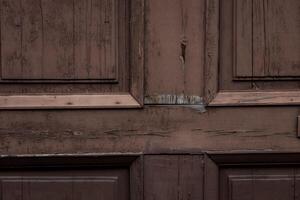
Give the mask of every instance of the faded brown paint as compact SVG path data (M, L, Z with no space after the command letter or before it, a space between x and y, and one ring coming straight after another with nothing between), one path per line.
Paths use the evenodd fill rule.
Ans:
M59 1L28 1L11 0L7 1L2 1L2 16L1 25L2 29L1 38L2 43L1 47L2 51L2 74L1 79L7 80L11 79L24 80L76 80L117 79L117 71L118 61L116 52L118 47L118 19L124 19L124 17L117 7L117 1L85 1L74 1L70 0L61 2Z
M55 154L68 168L82 165L81 154L92 157L96 155L95 159L85 161L94 168L99 161L109 170L117 170L127 169L126 181L120 183L125 189L124 198L135 200L174 199L202 200L252 199L257 200L268 199L270 195L276 198L296 200L299 196L299 137L299 73L299 30L297 26L299 15L296 11L299 6L299 1L237 0L154 0L107 1L93 1L96 5L103 3L108 10L102 12L109 12L112 5L105 3L118 2L118 16L125 16L118 19L118 64L116 71L107 71L106 78L113 77L114 81L95 81L85 73L86 69L82 63L95 61L94 57L89 61L84 45L94 37L85 38L79 44L81 57L77 57L79 64L80 77L88 79L66 84L66 80L42 80L39 72L45 63L53 63L65 49L67 55L72 54L67 46L48 56L53 59L40 65L34 62L40 62L38 53L31 51L26 52L32 59L32 69L38 74L32 74L28 72L32 79L36 76L39 80L1 80L0 89L3 104L7 103L7 93L14 97L24 94L45 94L38 97L40 102L56 99L53 106L44 105L47 110L34 110L35 106L25 110L14 110L22 101L10 101L12 110L0 110L0 175L15 163L19 171L28 166L32 174L36 174L35 169L30 163L37 164L36 159L41 159L41 163L56 163ZM0 37L3 45L1 55L6 55L16 45L20 45L18 32L9 29L18 27L19 18L15 17L16 26L8 26ZM91 25L90 32L97 31L96 24L88 24L77 16L71 16L68 9L73 1L65 0L64 6L57 10L64 16L59 20L66 21L76 18L76 22ZM15 10L21 5L14 5L11 13L4 12L3 5L26 1L14 1L1 0L2 19L16 14ZM99 20L96 13L78 9L91 1L76 1L75 12L83 12ZM63 37L66 33L73 32L68 23L65 29L52 32L51 38ZM125 107L120 99L110 98L107 102L106 95L119 94L127 93L125 101L131 102ZM26 9L40 10L40 7L28 3L24 14L32 15L34 20L40 20ZM97 105L92 109L84 109L90 94L106 97L89 99L90 104ZM138 162L123 163L124 159L120 154L130 154ZM112 27L107 27L106 31L108 45L112 45ZM17 38L11 46L5 43L8 36ZM100 55L111 57L115 57L102 49ZM93 184L89 183L87 187L80 185L86 191L93 188ZM48 6L55 5L59 7L57 1L47 1ZM11 70L1 58L3 70ZM106 200L112 199L110 191L114 187L109 187ZM17 70L8 76L21 76ZM126 109L130 105L144 108L136 109ZM75 95L78 99L69 100L70 94ZM277 155L277 151L284 152L297 152ZM40 36L38 42L29 45L41 45ZM58 191L60 187L54 184L52 188ZM79 110L67 109L77 105ZM94 189L90 193L97 195L98 190ZM52 50L57 43L49 43ZM110 14L109 21L117 20ZM45 176L46 171L42 171L38 176ZM52 72L61 75L54 67ZM9 200L20 198L8 196ZM63 98L54 98L59 93ZM269 167L261 168L257 165L265 165ZM1 21L1 27L8 24ZM88 173L84 168L80 173ZM35 104L32 98L28 103ZM34 0L25 0L34 4ZM91 50L98 47L86 47ZM59 169L63 171L63 166L59 165ZM257 187L252 187L252 183L256 183ZM47 193L52 191L42 188ZM60 22L54 19L54 24Z
M188 3L184 0L167 0L163 1L157 0L146 1L146 50L145 54L146 60L146 73L145 88L146 86L145 96L166 95L190 95L203 96L203 77L204 51L203 47L205 34L203 30L205 15L205 0L189 0Z
M4 111L0 112L1 130L1 154L78 153L90 153L95 152L100 153L123 152L143 152L147 153L156 152L201 152L209 150L222 150L226 151L251 150L286 151L296 151L300 148L300 144L297 138L297 117L300 111L292 107L263 107L257 108L253 107L243 108L209 108L204 114L190 108L171 106L145 106L143 110L122 111L118 110L76 111Z

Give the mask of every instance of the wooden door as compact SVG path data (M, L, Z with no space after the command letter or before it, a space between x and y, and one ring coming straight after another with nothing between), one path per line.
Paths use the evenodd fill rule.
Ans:
M74 199L189 200L299 200L300 134L300 83L300 0L294 0L0 0L0 197L4 200L39 199L46 194L51 199Z

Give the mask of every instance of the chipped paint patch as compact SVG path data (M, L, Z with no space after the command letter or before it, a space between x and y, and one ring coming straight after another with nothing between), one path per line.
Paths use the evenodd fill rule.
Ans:
M146 96L144 100L144 103L147 104L152 104L169 105L203 105L203 98L199 96L191 95L193 96L181 95L154 95L152 96Z
M144 100L144 104L147 105L175 105L187 107L198 111L199 112L205 112L206 110L205 111L204 101L202 97L193 95L189 96L185 95L153 95L151 96L146 96Z

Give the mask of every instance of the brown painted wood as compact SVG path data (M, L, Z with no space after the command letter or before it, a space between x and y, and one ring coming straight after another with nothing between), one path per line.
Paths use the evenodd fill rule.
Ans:
M49 154L83 152L111 153L118 152L126 153L131 152L137 153L142 152L148 153L189 152L200 152L208 150L229 151L262 151L298 151L300 144L297 138L297 117L300 113L296 107L254 107L227 107L207 108L204 113L200 112L192 107L186 106L146 106L142 109L134 110L62 110L58 111L44 110L34 111L30 110L24 111L0 111L0 131L1 135L0 146L1 154L39 154L44 153Z
M114 170L100 170L78 171L71 170L67 172L65 171L32 171L0 172L1 177L0 180L2 186L1 195L3 200L15 200L19 199L30 200L38 200L46 197L50 200L62 200L68 198L76 200L92 199L93 200L109 200L120 199L129 200L128 187L128 171L125 169L118 169Z
M298 116L297 119L297 129L298 137L300 137L300 116Z
M144 2L140 0L119 2L114 0L96 1L81 1L65 0L62 4L55 1L35 1L27 0L23 2L18 0L8 1L4 0L0 2L2 6L1 17L1 25L2 29L1 36L1 73L0 90L1 108L8 109L46 109L79 108L137 108L143 106L144 70ZM99 96L90 100L80 97L89 94ZM75 106L67 106L64 99ZM129 97L123 96L124 92Z
M234 47L234 64L236 68L236 72L235 72L237 76L243 76L251 74L252 77L252 68L253 64L252 57L252 53L253 48L252 43L252 32L253 34L252 17L253 13L252 6L252 0L234 0L233 7L234 17L233 21L234 25L234 39L233 43Z
M258 200L270 199L287 200L295 200L295 189L294 185L295 177L293 168L283 168L273 167L269 169L259 168L242 169L238 168L228 168L221 170L220 181L220 192L221 200L233 200L237 199L242 200L249 200L253 199Z
M291 1L283 3L275 1L269 4L267 1L249 1L245 0L239 1L232 0L225 3L221 0L219 9L215 9L221 13L220 18L220 23L213 23L213 28L207 28L206 32L208 36L212 30L220 36L214 39L214 42L207 43L206 49L214 49L215 54L219 51L218 64L211 65L207 62L205 67L206 75L206 101L212 105L224 106L267 105L297 105L300 103L292 97L298 94L299 87L297 80L297 73L298 68L290 69L291 66L297 66L298 51L294 45L300 41L298 28L293 25L300 16L292 10L299 7L298 2ZM280 99L275 96L280 93L284 96ZM211 16L211 20L219 16L216 14ZM284 49L284 54L276 55ZM275 17L270 17L276 12L278 15ZM220 47L215 48L219 40ZM293 4L294 9L287 9ZM286 43L284 37L289 37ZM211 14L211 9L206 12ZM217 1L212 5L217 5ZM216 101L212 100L216 96ZM255 98L260 99L256 102ZM220 26L220 32L217 31ZM295 42L289 42L290 39ZM259 45L265 45L261 48ZM284 31L288 31L287 35ZM292 63L288 64L289 60ZM208 57L205 59L212 59ZM277 70L276 74L273 72Z
M147 200L162 199L166 200L177 199L191 199L189 200L203 199L202 191L203 185L203 167L202 156L192 155L151 155L145 156L144 165L144 199Z
M126 200L133 199L137 199L142 200L143 191L137 188L143 188L142 169L142 158L139 158L139 155L96 155L77 155L56 155L16 156L0 157L0 182L2 186L0 192L3 199L8 200L15 200L20 198L27 199L39 199L46 194L48 199L64 199L68 198L75 199L101 199L109 200L122 199Z
M286 2L278 1L272 1L272 3L263 0L251 1L244 0L242 1L234 1L234 10L235 14L234 19L235 33L234 37L235 49L235 59L236 77L241 78L245 77L256 78L261 77L261 79L271 77L274 79L278 79L286 77L299 77L299 67L297 67L299 60L299 33L300 31L296 24L299 17L298 10L299 6L297 1L290 0Z
M207 200L218 200L219 198L219 193L216 191L219 191L219 173L217 164L213 161L206 155L205 154L204 160L204 164L205 168L204 169L204 199Z
M48 1L25 1L13 0L2 2L2 51L2 74L1 79L48 80L54 79L63 80L116 79L118 63L117 55L118 49L118 18L123 18L119 14L117 1L78 1L66 0L62 2ZM19 19L18 24L12 19ZM123 49L119 53L124 55Z
M236 76L241 78L244 77L272 77L275 79L283 77L299 77L299 72L297 67L295 67L299 61L298 53L299 51L297 43L299 43L299 31L296 24L298 16L297 12L298 6L296 1L290 1L286 2L278 1L274 1L270 4L266 1L259 0L257 1L245 1L235 1L235 20L236 26L235 31L235 41L236 49L235 54L236 61L235 65L236 69Z
M211 184L205 189L208 194L214 195L213 199L228 200L238 199L245 200L252 199L256 200L269 199L287 200L286 199L294 200L298 199L298 186L296 185L298 177L297 172L300 165L299 158L299 153L271 153L213 153L208 156L213 160L205 160L209 167L206 171L206 179ZM217 177L218 180L213 182Z
M205 81L204 92L205 100L207 104L213 99L214 99L219 89L218 81L219 69L219 23L220 19L219 18L220 14L219 12L220 4L219 6L220 1L216 0L208 0L206 1L205 32L205 58L204 77Z
M182 96L180 95L193 96L203 96L203 78L204 50L205 34L204 30L205 16L205 0L189 0L188 4L185 0L164 0L164 3L160 0L151 0L146 2L146 40L145 63L146 67L145 94L146 98L161 95Z
M21 76L20 69L8 68L2 56L18 50L31 62L23 78L0 79L0 97L2 109L0 113L0 174L6 177L4 190L16 190L2 197L13 199L21 198L18 191L22 184L7 184L7 176L22 172L26 183L22 187L31 192L32 199L40 199L40 190L52 198L59 199L72 193L69 186L71 175L67 172L73 172L75 185L80 181L71 199L81 198L78 193L98 195L98 199L104 198L98 191L106 191L106 200L127 198L133 200L176 199L184 200L201 199L206 200L249 199L253 200L268 199L299 199L299 146L297 119L299 115L298 38L298 0L260 0L149 0L122 0L63 0L59 3L55 0L1 0L1 68L13 75ZM126 187L127 194L116 198L114 182L119 175L126 176L120 187ZM46 65L55 66L57 60L63 60L65 67L52 67L43 72L51 79L40 75ZM17 51L14 66L22 66L22 60ZM23 199L30 199L29 193L23 193ZM36 177L47 183L37 183ZM41 7L45 14L41 20ZM37 39L29 37L35 32ZM44 42L45 49L40 51Z

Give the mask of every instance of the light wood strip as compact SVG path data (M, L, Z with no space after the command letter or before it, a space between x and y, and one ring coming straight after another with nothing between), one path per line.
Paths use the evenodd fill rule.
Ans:
M129 94L113 94L109 95L22 95L4 96L0 96L0 109L60 109L70 109L93 108L139 108L140 106L134 98Z
M300 91L285 91L279 92L280 91L276 92L222 92L218 93L216 97L209 105L210 106L235 106L268 105L300 105Z

